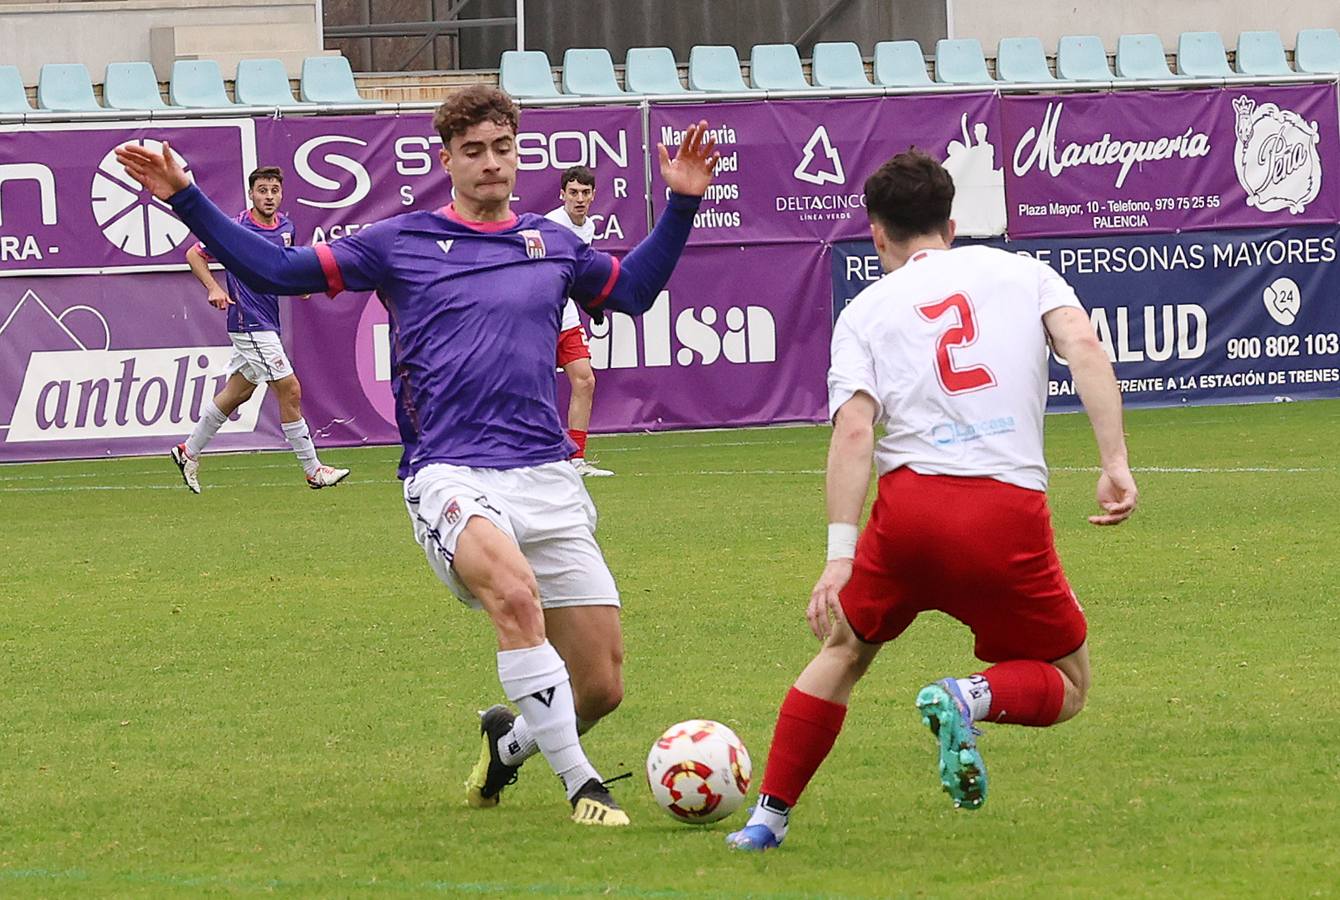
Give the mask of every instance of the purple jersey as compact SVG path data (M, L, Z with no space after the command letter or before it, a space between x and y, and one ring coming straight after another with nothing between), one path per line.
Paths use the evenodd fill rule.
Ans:
M376 290L387 307L390 321L398 425L407 450L408 474L434 463L505 469L566 460L574 450L557 414L554 355L563 307L569 295L596 307L611 292L620 268L615 258L589 247L569 230L533 213L498 223L468 223L450 207L440 211L407 213L373 225L331 244L316 246L332 294L344 289Z
M234 302L227 308L227 330L231 333L243 333L261 331L280 332L280 321L278 296L253 290L225 269L227 293ZM251 210L245 210L234 219L248 230L279 246L292 247L294 239L294 227L291 221L281 213L277 215L274 226L266 226L257 221ZM213 257L205 243L196 243L196 249L212 261Z

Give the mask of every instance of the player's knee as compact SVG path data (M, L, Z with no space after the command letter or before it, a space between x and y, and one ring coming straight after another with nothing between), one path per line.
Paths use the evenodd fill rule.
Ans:
M596 380L593 370L588 369L578 372L570 379L573 392L584 395L590 395L594 393Z
M538 597L538 591L533 578L510 577L503 580L495 586L493 601L490 605L495 626L502 636L532 639L544 636L544 624L543 613Z
M865 675L874 659L853 636L848 639L832 640L824 647L823 652L833 662L839 665L852 681L858 680Z
M1065 688L1061 711L1056 721L1058 723L1066 721L1078 715L1083 709L1087 701L1088 685L1087 681L1076 683L1065 677Z
M608 677L601 679L583 691L578 703L578 715L585 720L594 721L604 717L616 710L623 700L624 692L621 679L616 672Z

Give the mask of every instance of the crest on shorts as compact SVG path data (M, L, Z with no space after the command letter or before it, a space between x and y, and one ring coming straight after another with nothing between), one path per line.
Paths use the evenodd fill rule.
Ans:
M1294 214L1302 213L1319 194L1322 172L1318 149L1319 131L1317 122L1309 122L1295 112L1270 103L1258 105L1251 98L1241 96L1234 101L1237 147L1234 159L1238 180L1247 193L1247 204L1267 213L1284 209Z
M524 241L527 253L530 258L535 259L544 258L546 255L546 249L542 234L538 229L524 229L519 232Z
M452 499L445 508L441 516L446 522L449 527L458 523L461 517L461 507L456 499Z

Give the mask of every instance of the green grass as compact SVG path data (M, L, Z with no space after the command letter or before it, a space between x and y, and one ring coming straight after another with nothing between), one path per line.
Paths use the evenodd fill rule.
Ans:
M310 492L288 453L208 457L203 496L188 495L166 457L0 467L0 896L376 895L926 897L1311 896L1337 891L1337 724L1340 719L1340 466L1340 400L1283 405L1137 411L1127 417L1143 500L1135 520L1116 530L1089 527L1095 454L1082 416L1048 418L1054 516L1062 558L1089 616L1095 680L1088 710L1055 730L990 727L982 744L992 775L991 801L979 813L955 812L937 786L934 748L911 707L916 688L931 678L974 670L968 632L941 616L925 616L883 654L856 693L845 731L796 813L786 848L762 857L727 854L722 836L740 817L704 830L676 824L655 807L640 775L647 748L663 727L686 717L720 718L741 733L761 775L778 701L815 649L802 612L823 557L822 469L828 430L795 428L594 438L592 452L619 475L589 483L601 511L601 539L625 598L627 700L585 743L603 773L636 772L616 788L635 824L622 832L573 826L552 775L535 759L497 810L468 810L460 784L476 753L475 711L500 699L488 622L461 607L432 576L410 537L389 447L326 452L326 460L355 470L340 489Z

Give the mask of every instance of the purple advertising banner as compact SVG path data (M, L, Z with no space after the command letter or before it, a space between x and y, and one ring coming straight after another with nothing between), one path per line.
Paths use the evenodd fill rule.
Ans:
M116 147L129 141L142 141L155 148L165 139L200 185L226 209L240 210L246 195L245 174L255 167L255 121L243 120L164 121L130 126L94 122L0 127L0 275L92 273L109 270L149 270L183 266L190 233L165 203L154 198L127 176L112 154Z
M333 240L369 224L409 210L439 208L451 202L451 183L440 163L441 139L432 127L432 113L389 116L300 117L256 121L258 156L262 164L281 166L286 172L284 208L298 229L299 243ZM596 224L595 246L613 250L628 249L647 233L642 127L636 107L597 107L579 110L525 110L517 140L519 167L513 205L515 211L545 213L559 205L561 173L572 165L591 167L598 182L592 217Z
M953 213L963 235L1003 234L1005 223L1002 157L994 145L1000 135L999 98L992 93L944 96L652 106L649 143L676 147L689 123L706 119L722 154L722 164L696 219L692 244L719 244L788 241L830 241L868 235L869 227L863 204L863 181L891 156L914 145L943 160L959 186ZM666 188L653 166L653 204L658 213L665 205Z
M1215 90L1115 92L1101 94L1004 97L1001 116L1007 161L1006 191L1010 237L1113 234L1332 223L1340 219L1340 131L1335 84L1277 87L1237 87Z
M153 273L102 278L56 276L0 279L0 461L29 460L163 452L190 432L204 403L222 388L232 350L222 313L208 306L198 282L188 274ZM258 449L285 445L274 403L263 403L264 385L221 430L211 449Z

